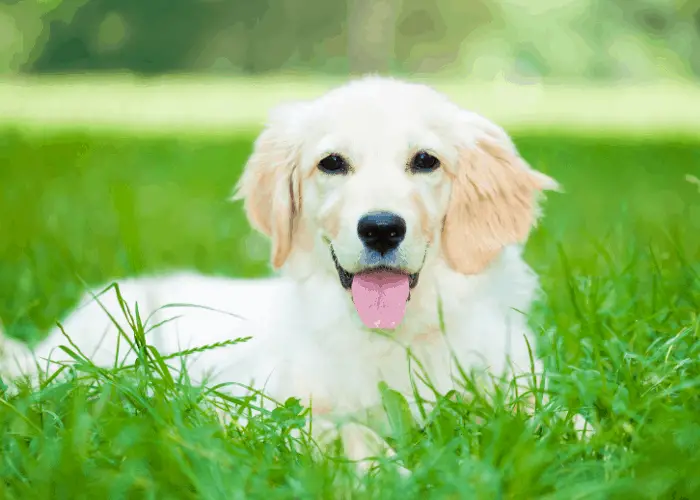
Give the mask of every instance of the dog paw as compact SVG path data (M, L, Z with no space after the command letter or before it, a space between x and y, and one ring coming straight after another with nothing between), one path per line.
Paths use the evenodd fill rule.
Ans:
M574 415L572 420L575 433L582 439L586 439L591 437L595 434L595 430L591 423L587 420L580 414Z
M363 460L356 462L356 472L359 477L364 477L380 469L381 463L377 460ZM409 478L413 473L408 469L396 463L389 465L401 478Z

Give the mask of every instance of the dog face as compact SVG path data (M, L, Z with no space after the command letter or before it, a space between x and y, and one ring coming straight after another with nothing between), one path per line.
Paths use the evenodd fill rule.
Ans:
M478 274L497 256L504 246L524 241L536 219L536 193L556 187L554 180L530 168L519 156L506 133L487 119L461 109L431 88L372 76L340 87L315 100L278 108L258 140L238 186L237 198L244 199L250 223L273 240L272 266L281 268L295 251L331 258L337 272L339 285L348 290L365 325L371 328L393 328L401 322L411 289L417 285L429 252L434 252L456 271L465 274Z

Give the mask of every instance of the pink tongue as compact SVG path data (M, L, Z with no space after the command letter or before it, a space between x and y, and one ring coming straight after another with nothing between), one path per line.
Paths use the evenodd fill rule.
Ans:
M399 325L405 315L406 305L409 294L409 277L403 274L381 271L358 274L354 276L351 289L355 306L362 321L368 328L392 329Z

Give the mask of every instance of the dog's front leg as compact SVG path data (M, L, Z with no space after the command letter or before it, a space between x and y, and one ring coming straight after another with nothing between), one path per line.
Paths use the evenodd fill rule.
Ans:
M396 453L387 442L368 426L355 422L348 422L338 423L326 417L317 418L313 420L311 427L311 434L315 441L322 449L327 450L339 439L342 446L343 454L345 458L355 463L356 469L360 475L365 475L378 466L380 457L392 459L396 458ZM400 474L405 476L411 474L407 469L395 463Z

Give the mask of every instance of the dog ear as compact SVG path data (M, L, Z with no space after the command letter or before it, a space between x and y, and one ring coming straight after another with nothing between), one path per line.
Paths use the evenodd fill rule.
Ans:
M558 190L556 181L530 167L519 155L509 136L498 126L479 116L469 114L467 118L470 138L476 136L476 141L461 146L457 164L449 173L452 178L451 194L442 234L442 246L447 263L455 270L463 274L476 274L486 268L506 245L525 242L539 215L537 197L542 190Z
M271 260L273 266L276 270L283 265L291 251L296 227L302 207L301 177L297 166L299 157L299 144L295 139L293 122L296 105L288 105L276 110L265 128L254 142L253 151L246 164L242 175L237 185L233 200L243 200L247 217L252 227L271 238L272 245Z

